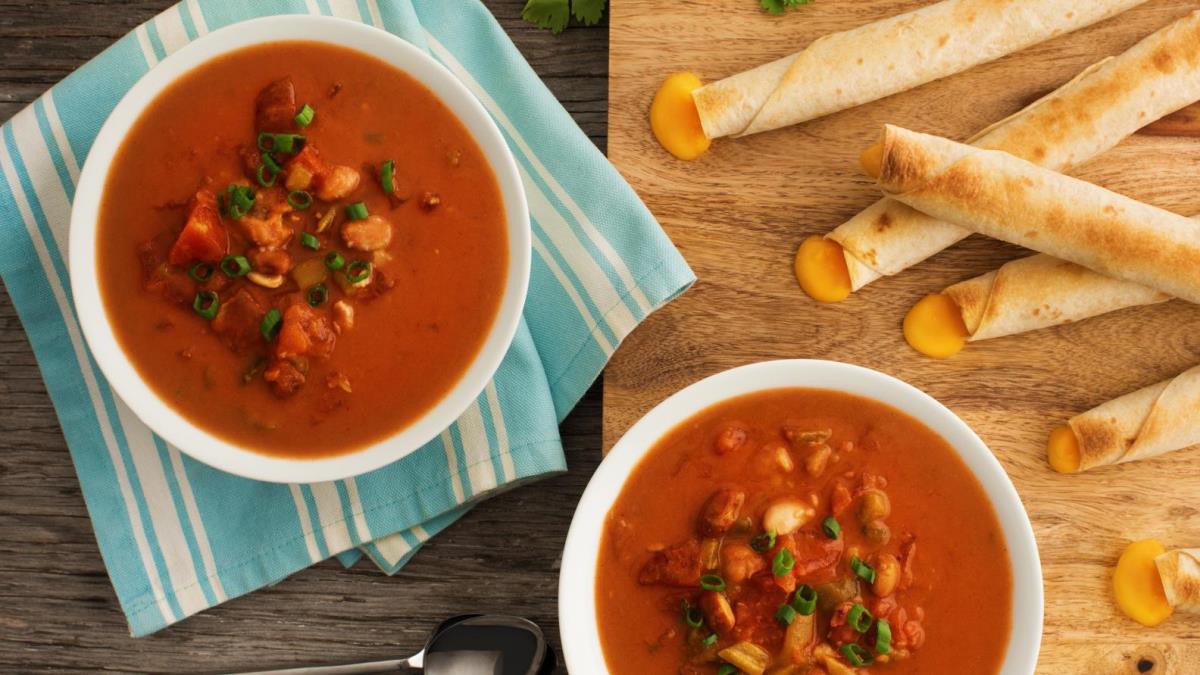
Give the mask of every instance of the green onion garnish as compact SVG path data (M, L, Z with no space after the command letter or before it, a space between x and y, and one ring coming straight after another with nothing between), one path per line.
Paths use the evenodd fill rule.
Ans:
M206 262L199 262L191 267L188 271L188 276L198 282L204 282L211 278L214 272L214 267L210 264Z
M807 584L802 584L795 592L791 603L798 613L804 616L810 615L815 611L818 598L816 590Z
M891 636L890 623L885 619L881 618L876 621L876 634L875 651L879 654L888 654L891 650Z
M854 574L869 583L874 583L876 576L874 568L860 560L858 557L852 557L850 561L850 567Z
M715 633L709 635L701 641L704 647L709 647L717 642L718 637Z
M357 202L346 206L345 212L350 220L358 220L366 218L368 215L368 211L364 202Z
M300 242L303 247L315 251L320 250L320 242L318 238L311 234L303 231L300 236Z
M240 219L253 207L255 200L255 192L247 185L229 184L223 197L223 209L226 215L234 219Z
M281 172L282 170L281 166L276 161L271 153L262 153L261 158L263 165L267 166L272 172L277 173Z
M840 650L846 660L854 667L861 667L873 665L873 657L866 649L855 643L849 643L842 646Z
M791 572L795 562L793 554L786 548L781 548L775 556L772 562L772 572L775 577L782 577Z
M313 204L313 199L310 193L302 190L290 191L286 198L289 205L298 210L308 209Z
M326 255L324 261L327 268L332 271L337 271L343 268L345 264L345 261L342 255L336 251L332 251Z
M261 322L260 327L260 332L267 341L273 341L279 331L282 318L280 310L274 308L266 313Z
M739 671L737 667L727 663L723 663L718 670L717 675L738 675Z
M212 320L217 315L220 305L219 297L215 292L209 291L201 291L196 294L193 304L193 308L198 315L207 320Z
M775 618L784 625L790 626L797 614L797 611L790 605L785 603L779 607L775 615Z
M874 618L868 610L862 605L855 603L849 612L847 618L847 623L859 633L864 633L869 630L874 620Z
M260 132L257 137L257 145L259 150L263 152L278 152L286 154L291 154L298 150L305 140L305 136L298 134L276 134L265 132Z
M764 553L775 547L776 538L776 534L773 529L755 536L750 541L750 545L752 549L760 553Z
M348 281L352 284L357 284L371 277L372 265L369 261L361 260L357 260L350 263L345 270L345 274Z
M310 105L305 104L298 113L294 116L294 121L300 128L307 127L313 121L315 114L315 110Z
M222 260L220 264L221 271L227 276L231 278L236 278L244 276L251 270L251 266L246 257L242 256L227 255Z
M327 300L328 294L327 287L322 283L318 283L308 289L306 295L306 299L309 305L315 308L320 306Z
M698 628L702 626L704 622L703 614L700 608L689 603L685 598L681 604L681 609L684 622L691 628Z
M390 194L395 191L394 176L395 164L393 160L387 160L380 165L380 181L382 188L385 192Z
M257 182L263 187L272 187L274 184L277 177L277 173L271 171L269 167L264 163L257 168L256 175Z
M835 540L840 536L841 530L840 523L832 516L823 519L822 528L827 537Z
M726 586L724 579L720 575L714 574L707 574L700 577L700 585L704 590L720 592L725 590Z

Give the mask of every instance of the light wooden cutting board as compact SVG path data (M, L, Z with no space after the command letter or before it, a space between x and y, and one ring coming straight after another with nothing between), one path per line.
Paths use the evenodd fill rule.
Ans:
M1176 374L1200 361L1200 308L1179 301L1125 311L1073 325L969 346L955 359L939 362L916 355L904 342L899 326L907 309L923 295L984 272L1024 253L1016 247L975 237L901 275L877 282L838 306L814 303L800 291L790 270L794 251L805 235L826 232L875 200L879 194L857 169L856 157L886 122L961 139L1017 110L1103 57L1117 53L1200 4L1178 0L1154 0L1109 21L900 95L797 126L742 139L717 141L709 154L691 164L675 160L658 147L647 124L647 111L656 87L667 73L690 68L708 82L793 52L818 37L928 4L920 0L820 0L777 18L758 10L756 0L612 0L610 33L609 156L654 212L700 278L694 289L652 317L622 345L605 373L605 448L657 402L691 382L724 369L761 360L798 357L833 359L867 366L904 379L939 399L967 421L993 450L1013 480L1033 521L1045 573L1045 624L1039 674L1200 673L1200 617L1178 615L1155 629L1142 628L1120 615L1112 600L1110 570L1128 540L1154 536L1170 546L1200 546L1200 450L1069 477L1055 474L1046 465L1043 448L1048 431L1070 416L1116 396ZM1200 139L1137 136L1075 172L1085 179L1185 215L1200 213Z

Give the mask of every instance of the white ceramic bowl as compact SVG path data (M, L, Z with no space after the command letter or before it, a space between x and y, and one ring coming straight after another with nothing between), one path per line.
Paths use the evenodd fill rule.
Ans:
M358 475L389 464L413 452L449 426L481 392L500 365L519 324L530 275L531 238L527 204L514 159L501 134L481 104L448 70L412 45L382 30L342 19L299 15L267 17L227 26L191 43L152 68L123 98L102 127L88 155L77 189L70 225L69 256L73 296L87 343L110 384L141 420L162 437L196 459L233 474L271 482L316 482ZM503 196L508 227L509 262L506 285L495 321L478 355L452 390L418 420L376 444L343 455L307 460L269 456L238 447L200 428L171 408L143 381L116 340L105 312L97 282L95 242L99 206L112 158L141 112L156 96L186 72L238 48L283 40L308 40L344 46L372 55L413 76L441 99L465 125L491 165Z
M599 467L589 483L576 510L565 545L559 584L560 629L566 664L573 675L605 674L607 670L598 635L595 602L595 577L599 547L605 519L629 475L649 449L673 427L707 407L736 396L772 388L789 387L824 388L864 396L892 406L920 421L949 441L980 482L997 513L1009 549L1013 574L1013 605L1012 628L1001 674L1006 675L1027 675L1034 672L1043 624L1043 592L1040 562L1032 528L1019 497L1003 469L981 439L954 413L925 393L897 379L869 369L837 362L814 360L781 360L744 366L713 375L682 390L662 402L626 432Z

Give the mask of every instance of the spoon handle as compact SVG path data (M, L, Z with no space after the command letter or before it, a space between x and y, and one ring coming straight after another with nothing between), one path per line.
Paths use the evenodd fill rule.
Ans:
M239 673L233 675L356 675L374 673L407 671L410 662L409 659L396 659L362 663L330 666L302 667L267 671L258 671Z

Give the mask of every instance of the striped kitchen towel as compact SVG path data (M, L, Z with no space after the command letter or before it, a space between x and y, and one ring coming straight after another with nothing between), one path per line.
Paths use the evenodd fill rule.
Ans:
M351 565L363 552L389 573L399 569L427 539L451 524L480 498L566 468L557 425L588 388L622 339L647 315L683 291L695 277L640 200L558 104L478 0L262 0L250 3L215 0L185 0L134 30L11 119L0 130L0 270L34 349L73 458L107 570L134 635L145 635L209 607L274 582L332 555ZM194 461L150 432L111 391L82 340L70 297L66 253L70 206L81 165L102 122L131 85L165 56L212 30L256 15L314 12L350 18L388 30L425 49L461 79L493 116L515 155L529 197L534 247L531 287L522 325L498 373L475 403L441 436L402 461L357 478L317 484L285 485L242 480Z

